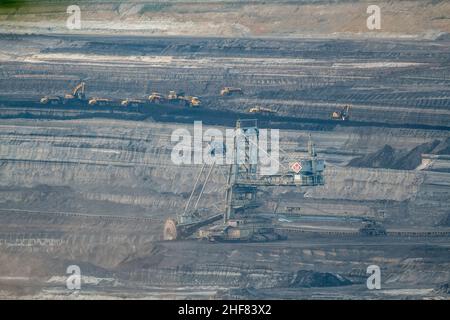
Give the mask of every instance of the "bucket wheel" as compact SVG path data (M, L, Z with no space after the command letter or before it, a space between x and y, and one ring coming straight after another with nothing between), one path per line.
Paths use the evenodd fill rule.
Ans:
M178 234L177 229L177 222L173 219L169 219L165 221L163 235L163 240L168 240L172 241L177 239Z

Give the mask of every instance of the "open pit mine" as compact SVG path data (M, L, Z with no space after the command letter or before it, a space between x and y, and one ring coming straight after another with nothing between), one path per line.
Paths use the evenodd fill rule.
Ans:
M365 37L362 30L335 18L324 27L312 17L326 6L353 15L355 23L364 22L365 10L355 14L364 1L346 1L341 5L304 0L298 3L268 0L264 11L259 3L189 3L179 0L172 4L120 5L104 1L87 7L85 28L78 32L64 30L64 19L48 15L48 27L37 16L58 10L60 4L35 13L32 6L0 6L0 299L417 299L450 299L450 50L449 3L436 1L426 6L416 25L405 17L403 21L411 27L388 25L394 20L387 18L383 35ZM295 8L309 22L310 30L299 22L291 25L281 23ZM201 9L215 13L209 24L197 17ZM154 31L132 26L138 16ZM108 24L96 22L93 12L101 7L100 18L109 20ZM239 25L230 23L237 12L243 15ZM275 170L270 170L258 160L265 157ZM433 33L422 33L431 18ZM384 4L393 12L402 5L389 3ZM414 13L416 1L404 1ZM78 273L80 282L70 280ZM260 15L244 14L260 10Z

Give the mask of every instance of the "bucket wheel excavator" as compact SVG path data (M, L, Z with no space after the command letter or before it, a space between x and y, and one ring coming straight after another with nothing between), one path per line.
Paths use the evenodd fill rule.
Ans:
M195 234L197 238L213 241L239 242L248 241L272 241L284 238L275 232L274 224L271 218L253 211L261 204L257 199L259 187L283 186L300 187L310 187L319 186L324 184L323 172L325 167L324 160L318 158L311 139L308 144L308 157L301 159L290 173L275 175L261 175L258 169L258 163L253 162L254 157L251 150L259 152L259 130L257 126L257 120L238 120L234 140L234 157L233 164L229 166L225 199L225 209L220 213L203 218L198 207L199 202L204 191L206 183L210 179L215 163L210 166L203 184L198 193L197 200L194 201L196 191L199 187L199 182L206 168L205 163L201 169L185 207L184 211L173 218L169 218L164 224L163 235L163 240L172 240L185 239ZM222 219L221 223L210 225ZM240 153L238 162L238 152Z

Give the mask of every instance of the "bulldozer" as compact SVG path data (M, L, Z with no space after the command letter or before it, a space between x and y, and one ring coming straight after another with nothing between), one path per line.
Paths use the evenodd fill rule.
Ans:
M240 95L243 95L243 90L240 88L229 87L225 87L221 89L220 94L222 96Z
M344 121L348 121L350 118L350 113L351 105L346 105L339 111L334 111L331 116L332 121L333 120Z

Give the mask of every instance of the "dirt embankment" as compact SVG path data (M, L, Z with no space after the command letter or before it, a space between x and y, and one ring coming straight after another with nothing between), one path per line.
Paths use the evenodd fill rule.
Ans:
M210 36L246 37L251 36L284 36L288 37L305 36L361 36L380 37L417 36L432 38L442 36L442 32L450 32L450 5L448 1L423 1L417 0L395 1L348 0L342 1L317 1L313 0L291 1L274 0L261 2L251 1L205 1L172 0L163 2L143 1L137 3L130 1L78 1L81 11L81 30L74 31L84 33L113 33L159 35ZM42 2L20 1L10 1L0 6L0 25L4 31L39 32L72 32L66 28L67 6L73 4L66 1L48 1ZM381 30L369 31L366 25L368 6L375 4L380 7L382 16Z
M443 155L450 154L450 138L443 141L436 140L426 143L424 143L410 150L397 150L389 145L386 145L377 151L354 159L349 162L348 166L354 167L380 168L406 170L412 170L418 167L422 161L422 154L432 154Z

